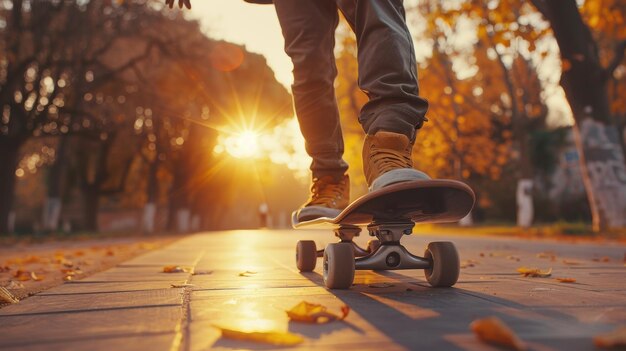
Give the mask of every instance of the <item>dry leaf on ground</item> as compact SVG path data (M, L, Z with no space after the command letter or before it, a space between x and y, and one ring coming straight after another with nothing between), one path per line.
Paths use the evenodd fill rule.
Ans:
M163 273L187 273L191 271L191 268L189 267L183 267L174 265L170 265L168 266L164 266L163 269Z
M600 258L597 257L592 259L592 261L597 262L609 262L611 261L610 257L606 256L604 256Z
M17 279L19 281L27 281L31 280L31 275L29 271L25 271L20 269L13 273L13 277Z
M222 337L227 338L245 341L264 343L279 346L292 346L297 345L303 342L304 338L298 335L287 332L265 331L266 332L257 331L249 332L226 328L215 325L213 326L221 331Z
M467 260L461 261L460 266L460 268L468 268L473 267L480 262L477 262L479 261L469 259Z
M195 287L195 284L191 284L183 283L181 284L171 284L171 287L174 288L182 288L191 287Z
M487 317L489 318L479 319L474 321L470 324L470 328L481 341L491 344L494 344L511 348L515 350L522 351L527 349L527 347L523 341L517 337L517 335L502 321L496 317Z
M213 271L208 271L204 270L206 271L195 271L194 270L193 275L208 275L213 273Z
M250 271L247 271L239 273L239 276L244 277L249 277L253 276L257 274L257 272Z
M556 255L552 252L542 252L535 255L537 256L535 257L540 258L544 258L555 259L556 257Z
M384 282L382 283L376 283L368 284L368 287L375 288L386 288L393 287L396 285L389 283Z
M626 327L622 326L610 332L598 335L593 338L594 346L602 348L611 348L626 347Z
M549 270L543 271L537 268L524 267L520 267L516 270L525 277L547 277L551 276L552 268L547 269Z
M34 272L30 272L31 279L35 281L40 281L44 279L44 276L42 275L38 275Z
M25 287L22 283L17 281L11 280L4 286L7 289L24 289Z
M575 283L576 281L576 279L572 278L556 278L557 281L563 283Z
M67 276L74 276L78 274L82 274L83 273L82 270L78 269L61 269L60 271Z
M349 313L350 309L347 305L341 306L341 316L331 312L328 312L326 307L322 305L303 301L298 304L286 312L290 320L299 322L319 324L327 323L332 321L345 319Z
M5 288L4 287L0 287L0 301L11 303L18 303L19 301L18 299Z

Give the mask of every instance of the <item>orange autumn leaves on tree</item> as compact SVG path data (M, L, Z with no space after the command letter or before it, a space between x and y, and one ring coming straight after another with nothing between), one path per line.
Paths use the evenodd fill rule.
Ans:
M432 177L441 178L467 179L473 174L497 179L501 172L502 167L508 160L510 134L502 134L503 141L493 137L498 131L485 102L488 92L474 82L475 78L457 79L457 73L453 71L450 59L446 53L434 52L432 57L421 67L419 72L423 95L430 103L428 116L430 121L419 132L414 151L414 159L418 168L426 170ZM495 86L498 82L492 82Z
M493 133L501 133L495 129L489 112L477 108L474 85L468 80L459 80L452 68L443 64L441 55L433 58L420 67L419 77L421 89L419 93L431 103L428 115L429 121L418 134L413 156L416 166L433 177L463 179L475 174L496 178L500 175L502 167L508 160L509 144L493 137ZM345 158L351 166L350 171L351 181L358 186L365 183L362 173L361 149L364 135L357 118L361 108L367 101L367 97L359 88L357 84L358 78L356 54L356 41L344 22L339 28L339 34L337 58L338 74L336 90L345 142ZM452 95L450 86L445 76L451 76L457 93ZM508 140L510 135L505 134L503 139ZM458 113L454 112L455 105L458 109Z
M603 67L608 67L615 57L626 49L626 2L618 0L586 0L580 9L581 14L585 22L593 32L599 50L601 62ZM619 123L622 125L626 124L626 100L622 98L626 93L626 58L623 56L620 64L623 68L616 68L608 82L608 93L610 101L611 112L617 117Z

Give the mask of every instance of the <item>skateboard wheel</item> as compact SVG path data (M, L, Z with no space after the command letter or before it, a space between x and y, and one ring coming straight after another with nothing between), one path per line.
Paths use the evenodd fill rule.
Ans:
M381 244L379 240L377 239L372 239L367 242L367 251L370 253L372 253L378 250L379 247L380 249Z
M351 243L330 243L324 251L323 262L323 278L326 286L331 289L348 289L352 284L354 279L355 267L354 251Z
M302 240L298 242L296 248L296 261L297 267L300 272L310 272L314 270L316 265L317 257L317 251L315 242L311 240Z
M425 258L431 261L431 267L424 270L426 278L430 285L434 287L451 287L457 282L460 270L460 263L458 253L453 243L449 242L430 242L425 252Z

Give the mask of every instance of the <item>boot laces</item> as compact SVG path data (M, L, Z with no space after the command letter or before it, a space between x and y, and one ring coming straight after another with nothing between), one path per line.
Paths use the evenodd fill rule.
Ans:
M381 174L394 169L403 168L412 168L412 161L409 152L405 151L399 151L391 149L385 148L379 148L373 145L372 150L371 159L374 164L376 168Z
M336 204L336 200L340 198L344 192L345 182L346 181L342 180L338 183L332 182L327 179L321 178L323 179L315 178L311 187L311 198L308 204L311 205L322 205L328 207L332 207Z

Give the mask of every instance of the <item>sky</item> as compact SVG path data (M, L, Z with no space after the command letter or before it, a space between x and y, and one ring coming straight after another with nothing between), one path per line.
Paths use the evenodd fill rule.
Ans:
M292 65L290 59L284 52L284 42L275 11L274 6L268 5L249 4L241 0L192 0L192 9L188 14L193 18L200 20L203 30L213 38L222 39L245 46L247 50L264 55L270 67L274 70L277 80L288 88L292 81Z

